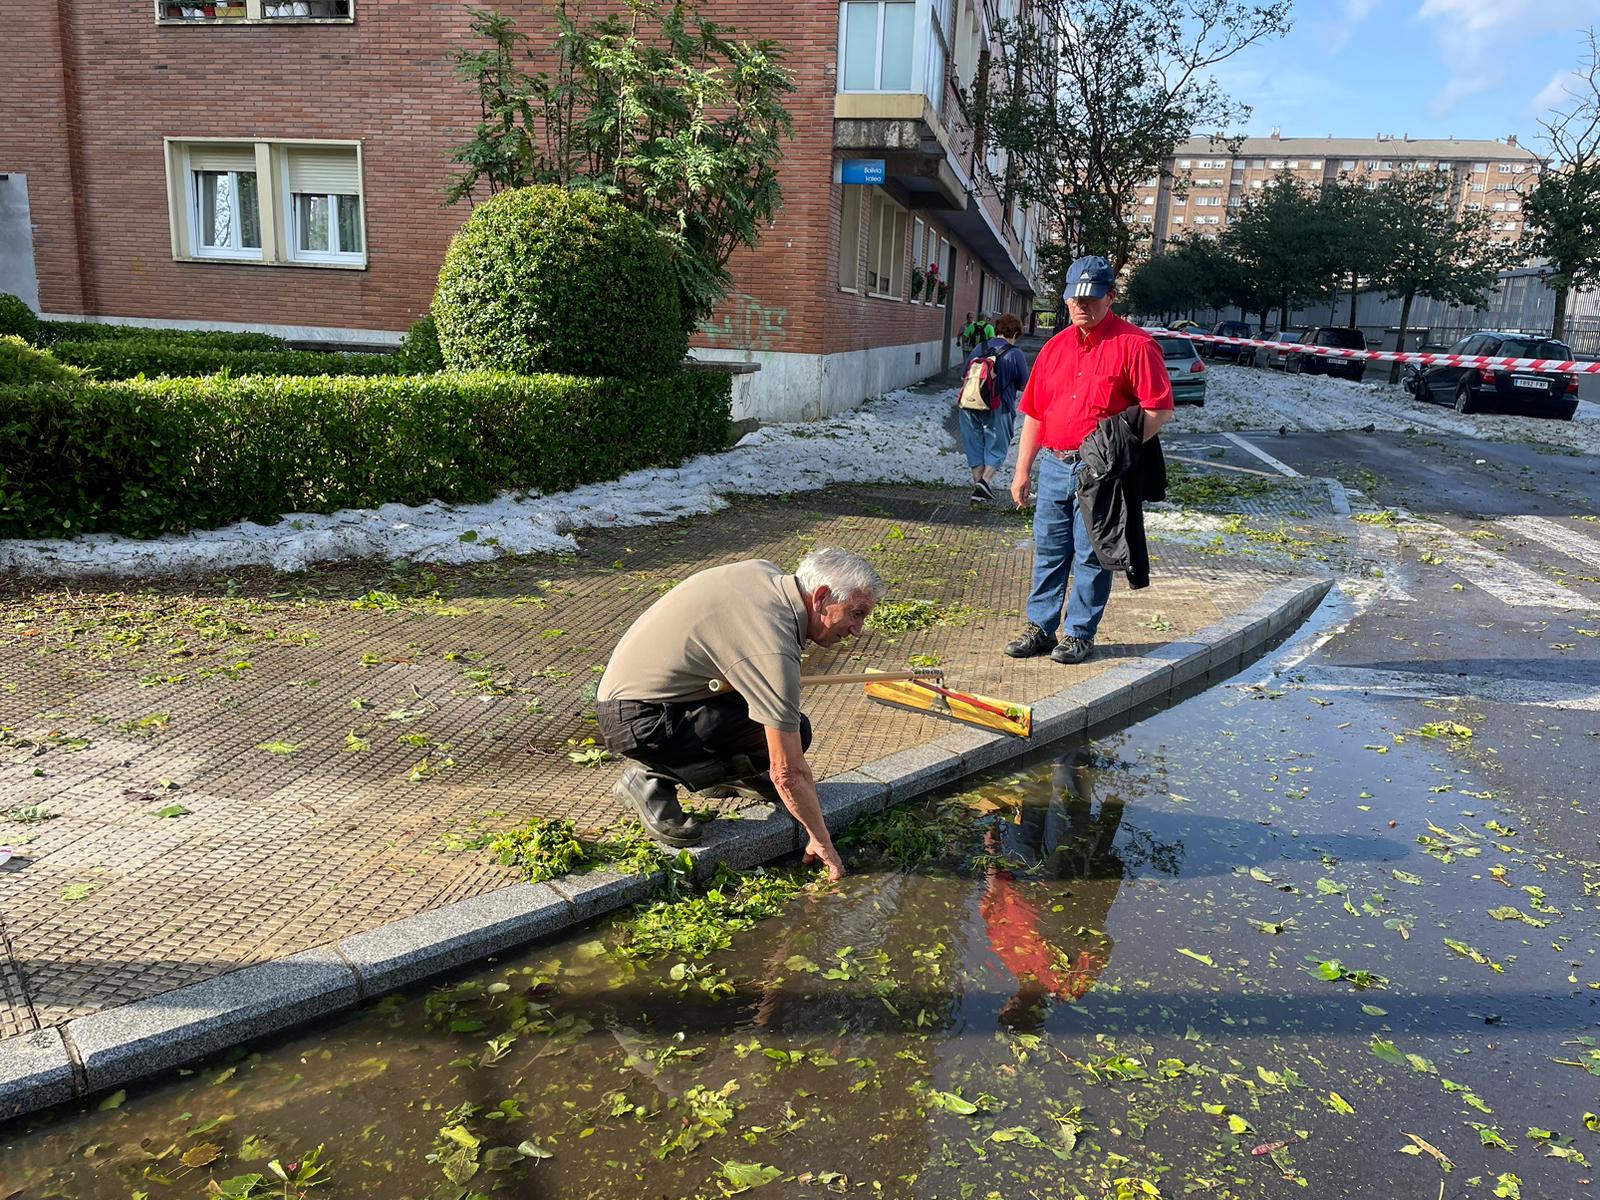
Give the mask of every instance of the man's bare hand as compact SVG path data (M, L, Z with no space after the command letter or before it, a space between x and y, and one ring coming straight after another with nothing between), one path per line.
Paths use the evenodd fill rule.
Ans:
M1027 507L1030 497L1030 477L1019 473L1014 479L1011 489L1011 494L1018 509Z
M803 861L808 866L818 864L826 867L830 882L838 881L846 872L841 859L836 849L830 842L825 844L812 837L804 850Z

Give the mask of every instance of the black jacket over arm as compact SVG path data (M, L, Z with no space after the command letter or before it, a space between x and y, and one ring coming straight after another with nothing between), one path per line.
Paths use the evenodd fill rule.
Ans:
M1142 510L1143 503L1164 501L1166 490L1166 468L1158 437L1145 442L1143 409L1135 407L1101 421L1080 446L1081 463L1077 478L1077 497L1096 557L1105 569L1124 571L1132 589L1141 589L1149 585L1149 557Z

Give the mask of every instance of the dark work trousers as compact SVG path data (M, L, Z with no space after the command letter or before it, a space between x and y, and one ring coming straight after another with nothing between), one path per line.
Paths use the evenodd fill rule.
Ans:
M650 765L669 769L711 759L747 756L761 773L770 767L765 728L751 719L745 699L737 694L700 701L668 702L621 700L597 702L596 714L603 741L612 753ZM800 733L803 750L810 747L812 732L809 719L802 714Z

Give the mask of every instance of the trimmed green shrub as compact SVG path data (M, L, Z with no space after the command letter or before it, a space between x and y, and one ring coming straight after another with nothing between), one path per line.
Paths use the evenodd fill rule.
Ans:
M440 346L436 322L432 315L425 315L412 324L400 345L397 356L402 371L407 374L422 374L443 371L445 366Z
M39 335L39 321L32 309L17 296L0 293L0 335L16 335L31 343L36 343Z
M207 330L159 329L146 326L129 326L82 322L43 321L39 323L39 335L35 343L52 346L65 342L99 342L131 339L142 340L160 337L170 345L180 345L239 351L270 351L287 349L283 339L263 333Z
M730 384L727 376L681 372L650 381L483 373L410 376L285 378L213 376L204 378L24 385L9 391L0 412L0 536L48 537L100 530L142 536L249 520L270 524L286 512L325 512L397 502L482 502L507 489L564 490L643 467L678 463L686 454L723 448L728 426Z
M126 337L99 341L67 341L55 343L50 350L59 360L95 373L102 379L128 379L142 374L149 377L210 375L225 370L235 375L250 374L297 376L308 375L371 375L400 373L401 365L396 356L385 354L350 354L334 351L236 350L171 340L164 331L141 338Z
M433 305L443 357L449 368L627 378L661 378L675 371L687 348L670 252L665 241L645 220L595 192L536 186L501 192L478 206L455 236L444 260Z
M18 335L2 335L0 339L0 388L36 382L69 382L78 379L78 372L62 365L47 352L34 348Z

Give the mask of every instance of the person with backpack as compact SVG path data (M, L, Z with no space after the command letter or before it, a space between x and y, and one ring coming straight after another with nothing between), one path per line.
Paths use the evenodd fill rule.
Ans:
M959 333L960 345L964 355L969 355L978 342L978 325L973 319L973 314L969 312L966 316L966 322Z
M1005 461L1010 447L1018 400L1030 377L1027 356L1015 346L1021 334L1021 320L1009 312L1000 317L995 334L976 346L968 360L959 400L959 421L962 443L973 479L971 502L979 503L996 498L992 482Z

